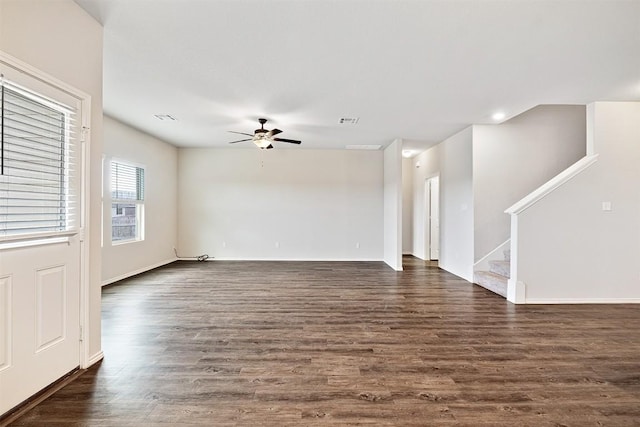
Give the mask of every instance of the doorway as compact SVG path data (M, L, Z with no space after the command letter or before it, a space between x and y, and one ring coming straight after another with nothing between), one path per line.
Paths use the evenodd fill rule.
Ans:
M439 185L439 176L435 176L427 179L425 182L425 223L424 227L425 233L425 250L424 259L431 260L439 260L440 243L439 206L439 194L440 190Z

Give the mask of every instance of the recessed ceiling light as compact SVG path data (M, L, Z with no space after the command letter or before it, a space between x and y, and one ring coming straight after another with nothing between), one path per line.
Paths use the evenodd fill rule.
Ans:
M507 115L503 112L497 112L492 115L492 119L496 121L500 121L504 119L506 116Z
M405 158L411 158L413 154L414 153L410 150L403 150L402 152L402 156Z

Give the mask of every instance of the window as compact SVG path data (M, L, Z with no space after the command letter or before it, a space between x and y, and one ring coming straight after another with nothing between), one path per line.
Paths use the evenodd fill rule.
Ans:
M79 176L77 168L74 125L74 118L76 110L4 79L0 76L0 238L30 237L34 235L55 234L75 229L76 223L74 213L78 204L77 186L75 177Z
M143 220L144 216L144 168L126 163L114 160L110 162L111 168L111 209L112 239L112 243L120 243L130 241L144 240Z

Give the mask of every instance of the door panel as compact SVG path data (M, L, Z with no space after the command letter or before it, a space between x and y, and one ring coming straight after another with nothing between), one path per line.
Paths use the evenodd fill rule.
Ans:
M65 319L67 315L67 311L65 301L66 289L66 267L65 265L42 269L36 271L36 353L58 343L64 339L65 335Z
M4 356L2 356L3 344L0 344L0 414L4 413L79 366L80 350L80 324L79 309L80 287L80 244L72 237L69 242L46 244L24 248L0 250L0 296L0 303L10 309L1 312L4 320L0 320L0 343L4 343Z

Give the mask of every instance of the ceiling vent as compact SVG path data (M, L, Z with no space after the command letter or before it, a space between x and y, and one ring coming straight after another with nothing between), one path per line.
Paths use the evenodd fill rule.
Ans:
M170 115L166 114L158 114L154 115L158 120L165 121L176 121L178 120L174 117Z
M342 117L344 118L340 118L339 123L342 124L350 124L354 125L358 123L359 119L358 117L352 118Z
M346 149L351 150L378 150L383 146L379 145L348 145L347 144Z

